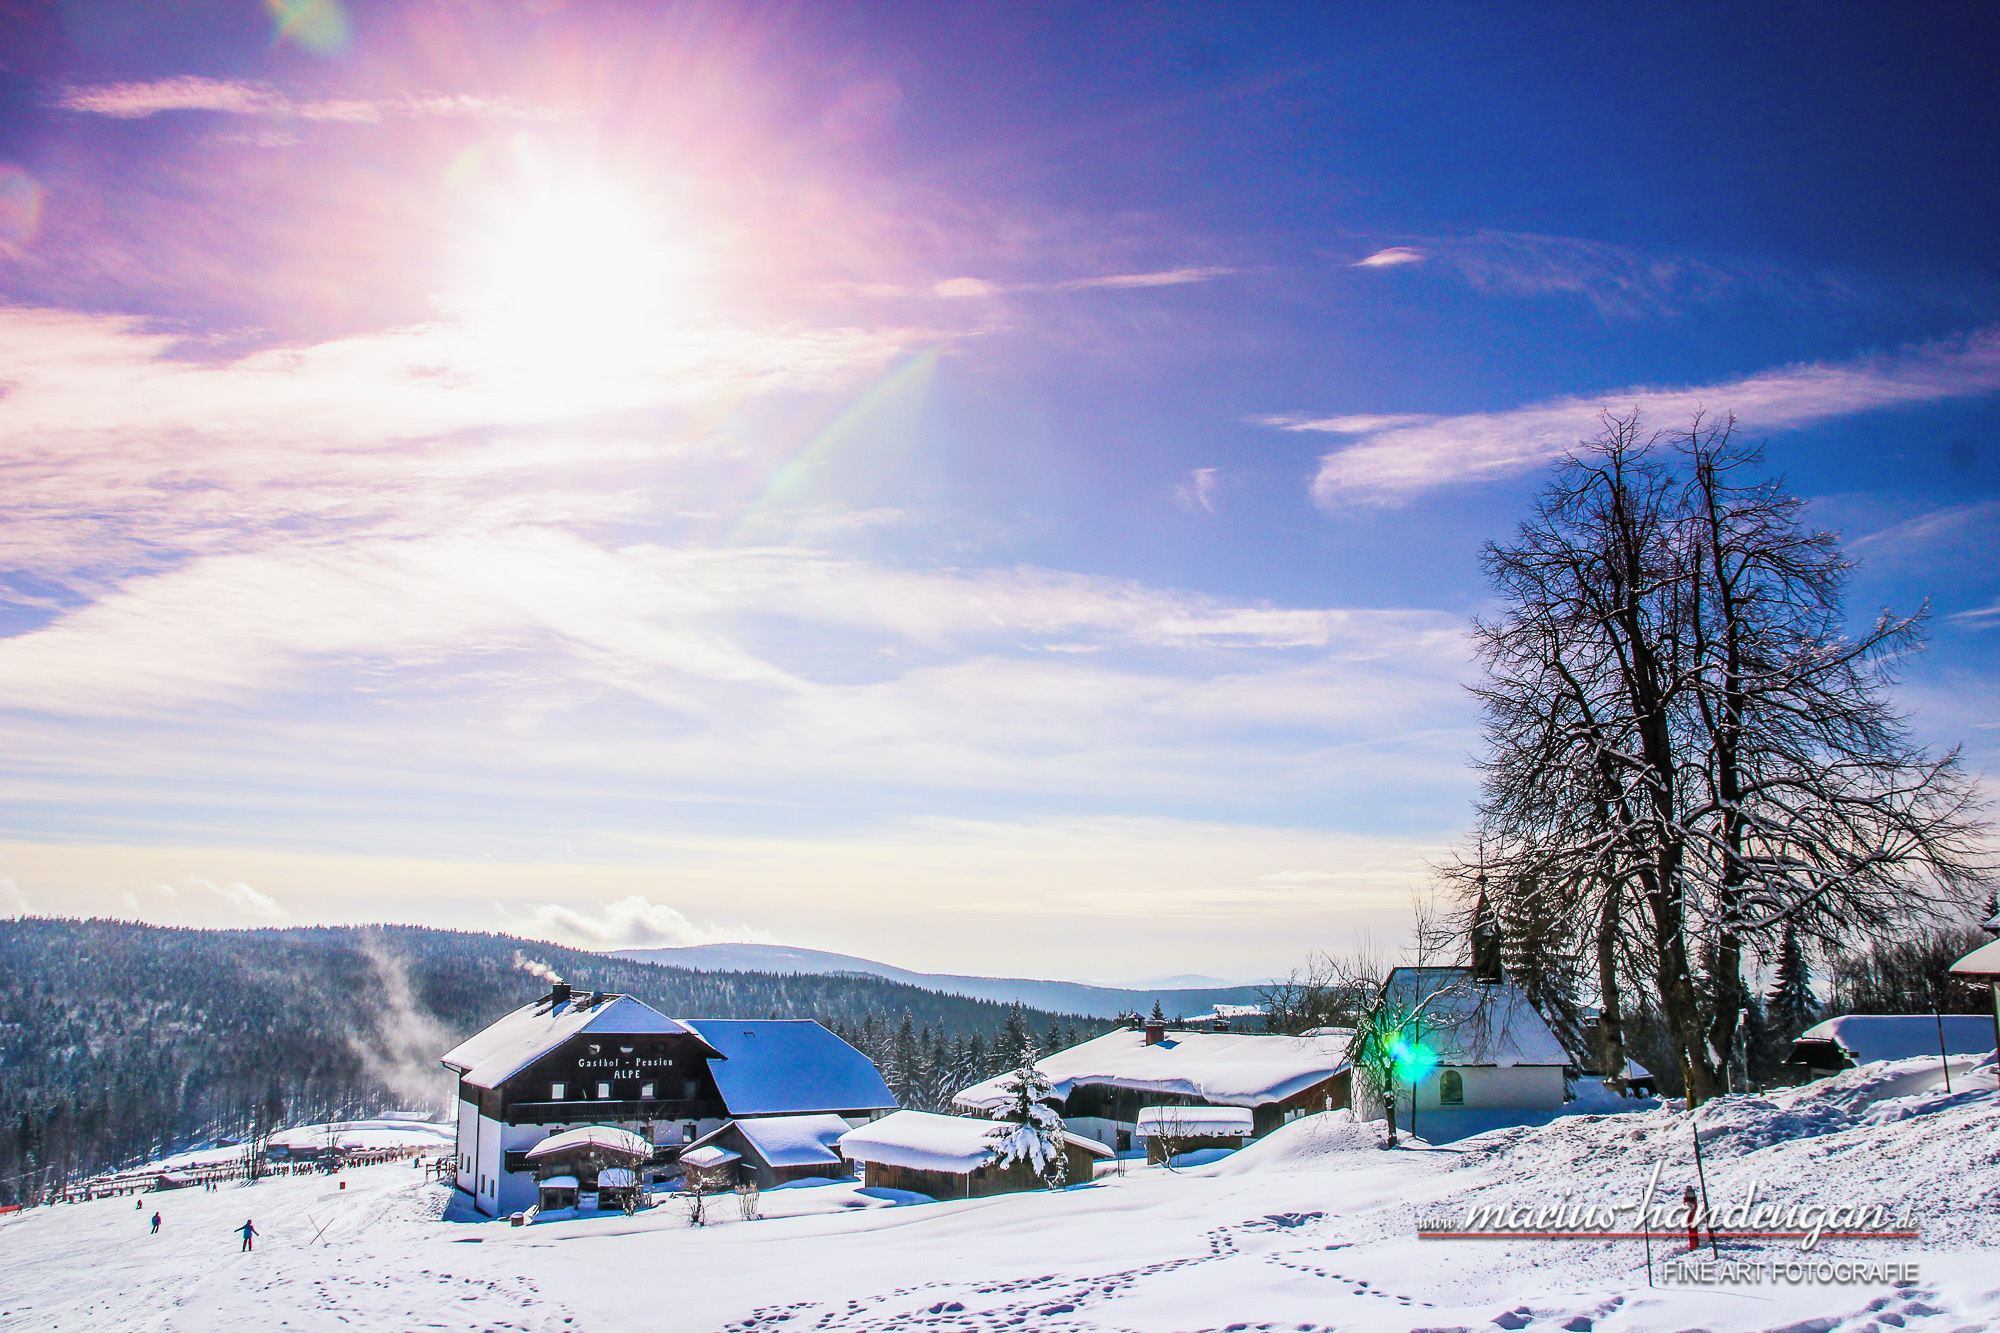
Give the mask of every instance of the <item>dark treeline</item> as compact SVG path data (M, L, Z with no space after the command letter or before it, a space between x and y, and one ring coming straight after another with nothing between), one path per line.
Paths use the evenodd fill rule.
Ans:
M623 960L510 937L394 926L213 931L95 920L0 920L0 1202L16 1202L54 1185L217 1137L241 1137L261 1126L360 1117L388 1109L448 1108L452 1084L436 1060L449 1046L546 989L530 965L553 969L582 989L628 992L670 1015L689 1018L812 1018L855 1040L875 1058L906 1105L940 1106L957 1087L997 1072L992 1061L1021 1046L1023 1032L1095 1035L1110 1024L933 992L875 977L705 973Z

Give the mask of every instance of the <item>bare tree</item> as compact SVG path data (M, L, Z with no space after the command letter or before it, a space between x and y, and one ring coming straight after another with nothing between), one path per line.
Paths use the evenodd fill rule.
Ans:
M1954 752L1935 757L1912 743L1886 697L1897 659L1920 646L1922 616L1881 617L1865 633L1846 635L1842 599L1849 568L1832 535L1803 527L1799 503L1778 481L1754 476L1760 455L1733 439L1733 422L1695 422L1672 439L1643 435L1638 416L1606 418L1603 434L1567 460L1512 544L1488 546L1485 562L1505 609L1474 629L1487 679L1475 689L1486 714L1480 886L1500 917L1533 922L1537 937L1567 938L1596 962L1605 1061L1622 1071L1624 990L1637 983L1670 1032L1693 1102L1716 1093L1735 1044L1745 951L1772 953L1786 925L1812 940L1879 936L1970 902L1987 872L1972 792ZM1473 872L1463 861L1446 874L1469 906Z

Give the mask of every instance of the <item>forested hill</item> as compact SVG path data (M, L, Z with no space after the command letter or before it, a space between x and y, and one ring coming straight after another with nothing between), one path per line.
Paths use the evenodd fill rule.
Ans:
M843 1033L874 1056L906 1105L934 1105L956 1087L989 1076L1024 1023L1043 1045L1103 1032L1104 1021L1008 1007L868 976L698 972L592 954L512 937L394 926L219 931L157 927L124 922L26 919L0 922L0 1203L59 1179L218 1134L239 1134L259 1119L298 1123L399 1107L447 1105L451 1086L436 1060L450 1045L547 989L531 965L552 969L582 989L627 992L670 1015L693 1018L814 1018Z

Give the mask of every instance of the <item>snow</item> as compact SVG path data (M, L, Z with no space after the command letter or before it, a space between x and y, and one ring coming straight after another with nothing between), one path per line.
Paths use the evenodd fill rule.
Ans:
M546 1189L577 1189L581 1187L578 1177L571 1175L562 1175L548 1178L539 1182L540 1187Z
M545 997L511 1012L447 1052L440 1061L474 1087L494 1089L572 1037L589 1031L613 1035L680 1035L691 1029L630 996L611 994L592 1006L589 995L579 994L569 1000L553 1004Z
M402 1163L153 1196L26 1210L0 1232L0 1331L195 1333L235 1328L310 1333L439 1328L534 1333L1324 1333L1524 1330L1529 1333L1964 1333L2000 1327L2000 1100L1991 1059L1955 1058L1947 1095L1935 1056L1864 1066L1795 1090L1715 1101L1691 1117L1671 1100L1491 1132L1441 1148L1380 1149L1382 1127L1341 1112L1302 1117L1213 1165L1180 1170L1136 1166L1064 1189L932 1203L845 1183L762 1194L763 1221L744 1222L726 1200L711 1205L707 1228L688 1228L683 1208L544 1215L530 1228L474 1219L462 1196ZM1642 1242L1419 1241L1416 1220L1477 1202L1632 1199L1659 1163L1661 1191L1675 1197L1695 1179L1690 1129L1699 1129L1709 1195L1736 1198L1755 1180L1770 1200L1916 1200L1918 1241L1821 1241L1821 1257L1916 1260L1921 1273L1907 1285L1666 1286L1661 1262L1684 1247L1656 1233L1650 1270ZM1799 1259L1797 1242L1724 1242L1723 1258ZM241 1255L233 1229L251 1216L262 1234L255 1253ZM633 1274L689 1274L664 1301L659 1284ZM165 1216L160 1235L147 1234L153 1208Z
M1955 973L1993 977L2000 976L2000 940L1996 940L1978 948L1956 962L1951 969ZM2000 929L2000 916L1987 923L1989 928Z
M908 1110L901 1110L842 1135L839 1141L840 1151L848 1160L959 1174L967 1173L994 1158L997 1142L988 1136L995 1127L996 1121Z
M1137 1134L1149 1137L1164 1135L1171 1137L1217 1136L1250 1136L1253 1132L1253 1114L1249 1109L1230 1107L1190 1107L1168 1106L1141 1108L1137 1122Z
M413 1120L400 1112L378 1118L293 1127L273 1134L270 1141L273 1146L292 1148L333 1146L350 1151L372 1151L402 1148L452 1148L456 1141L456 1123ZM240 1156L241 1148L228 1150ZM168 1159L178 1165L182 1159Z
M652 1146L639 1134L612 1126L590 1125L555 1134L543 1139L527 1150L529 1159L545 1157L580 1148L595 1147L642 1158L651 1156Z
M1940 1052L1940 1018L1927 1015L1847 1015L1826 1020L1800 1034L1798 1041L1834 1041L1858 1063L1928 1056L1935 1062ZM1944 1049L1955 1054L1972 1054L1995 1048L1994 1018L1984 1015L1944 1015L1941 1020Z
M1571 1060L1532 1002L1511 983L1483 984L1471 982L1470 968L1424 968L1400 967L1393 969L1384 988L1412 1008L1422 1005L1418 1024L1420 1040L1436 1052L1441 1066L1567 1066Z
M1288 1097L1326 1079L1345 1066L1345 1037L1299 1037L1238 1033L1169 1032L1166 1039L1148 1047L1141 1031L1119 1030L1052 1054L1036 1063L1062 1099L1080 1084L1097 1084L1194 1097L1216 1104L1253 1107ZM953 1103L967 1109L989 1111L1007 1104L1004 1075L960 1091Z
M598 1173L597 1184L600 1189L634 1188L638 1182L635 1172L628 1168L614 1167L603 1169Z
M723 1020L689 1019L688 1027L725 1058L708 1064L727 1109L735 1117L825 1112L863 1112L893 1108L897 1103L870 1059L814 1020Z
M749 1142L768 1165L773 1168L838 1164L841 1160L835 1148L841 1137L849 1131L848 1123L834 1114L745 1119L730 1123ZM726 1126L705 1138L713 1138L727 1130Z
M679 1160L683 1165L705 1170L742 1160L742 1155L714 1144L688 1150L682 1153Z

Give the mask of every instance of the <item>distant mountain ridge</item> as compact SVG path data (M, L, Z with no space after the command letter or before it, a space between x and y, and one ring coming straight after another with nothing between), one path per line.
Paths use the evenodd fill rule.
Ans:
M779 975L872 976L931 991L1002 1003L1019 1003L1030 1008L1110 1019L1128 1011L1149 1012L1156 1000L1170 1017L1207 1013L1217 1004L1257 1004L1256 986L1166 987L1110 987L1077 982L1020 978L1000 978L919 972L849 955L784 945L729 943L613 951L608 956L702 972L770 973Z

